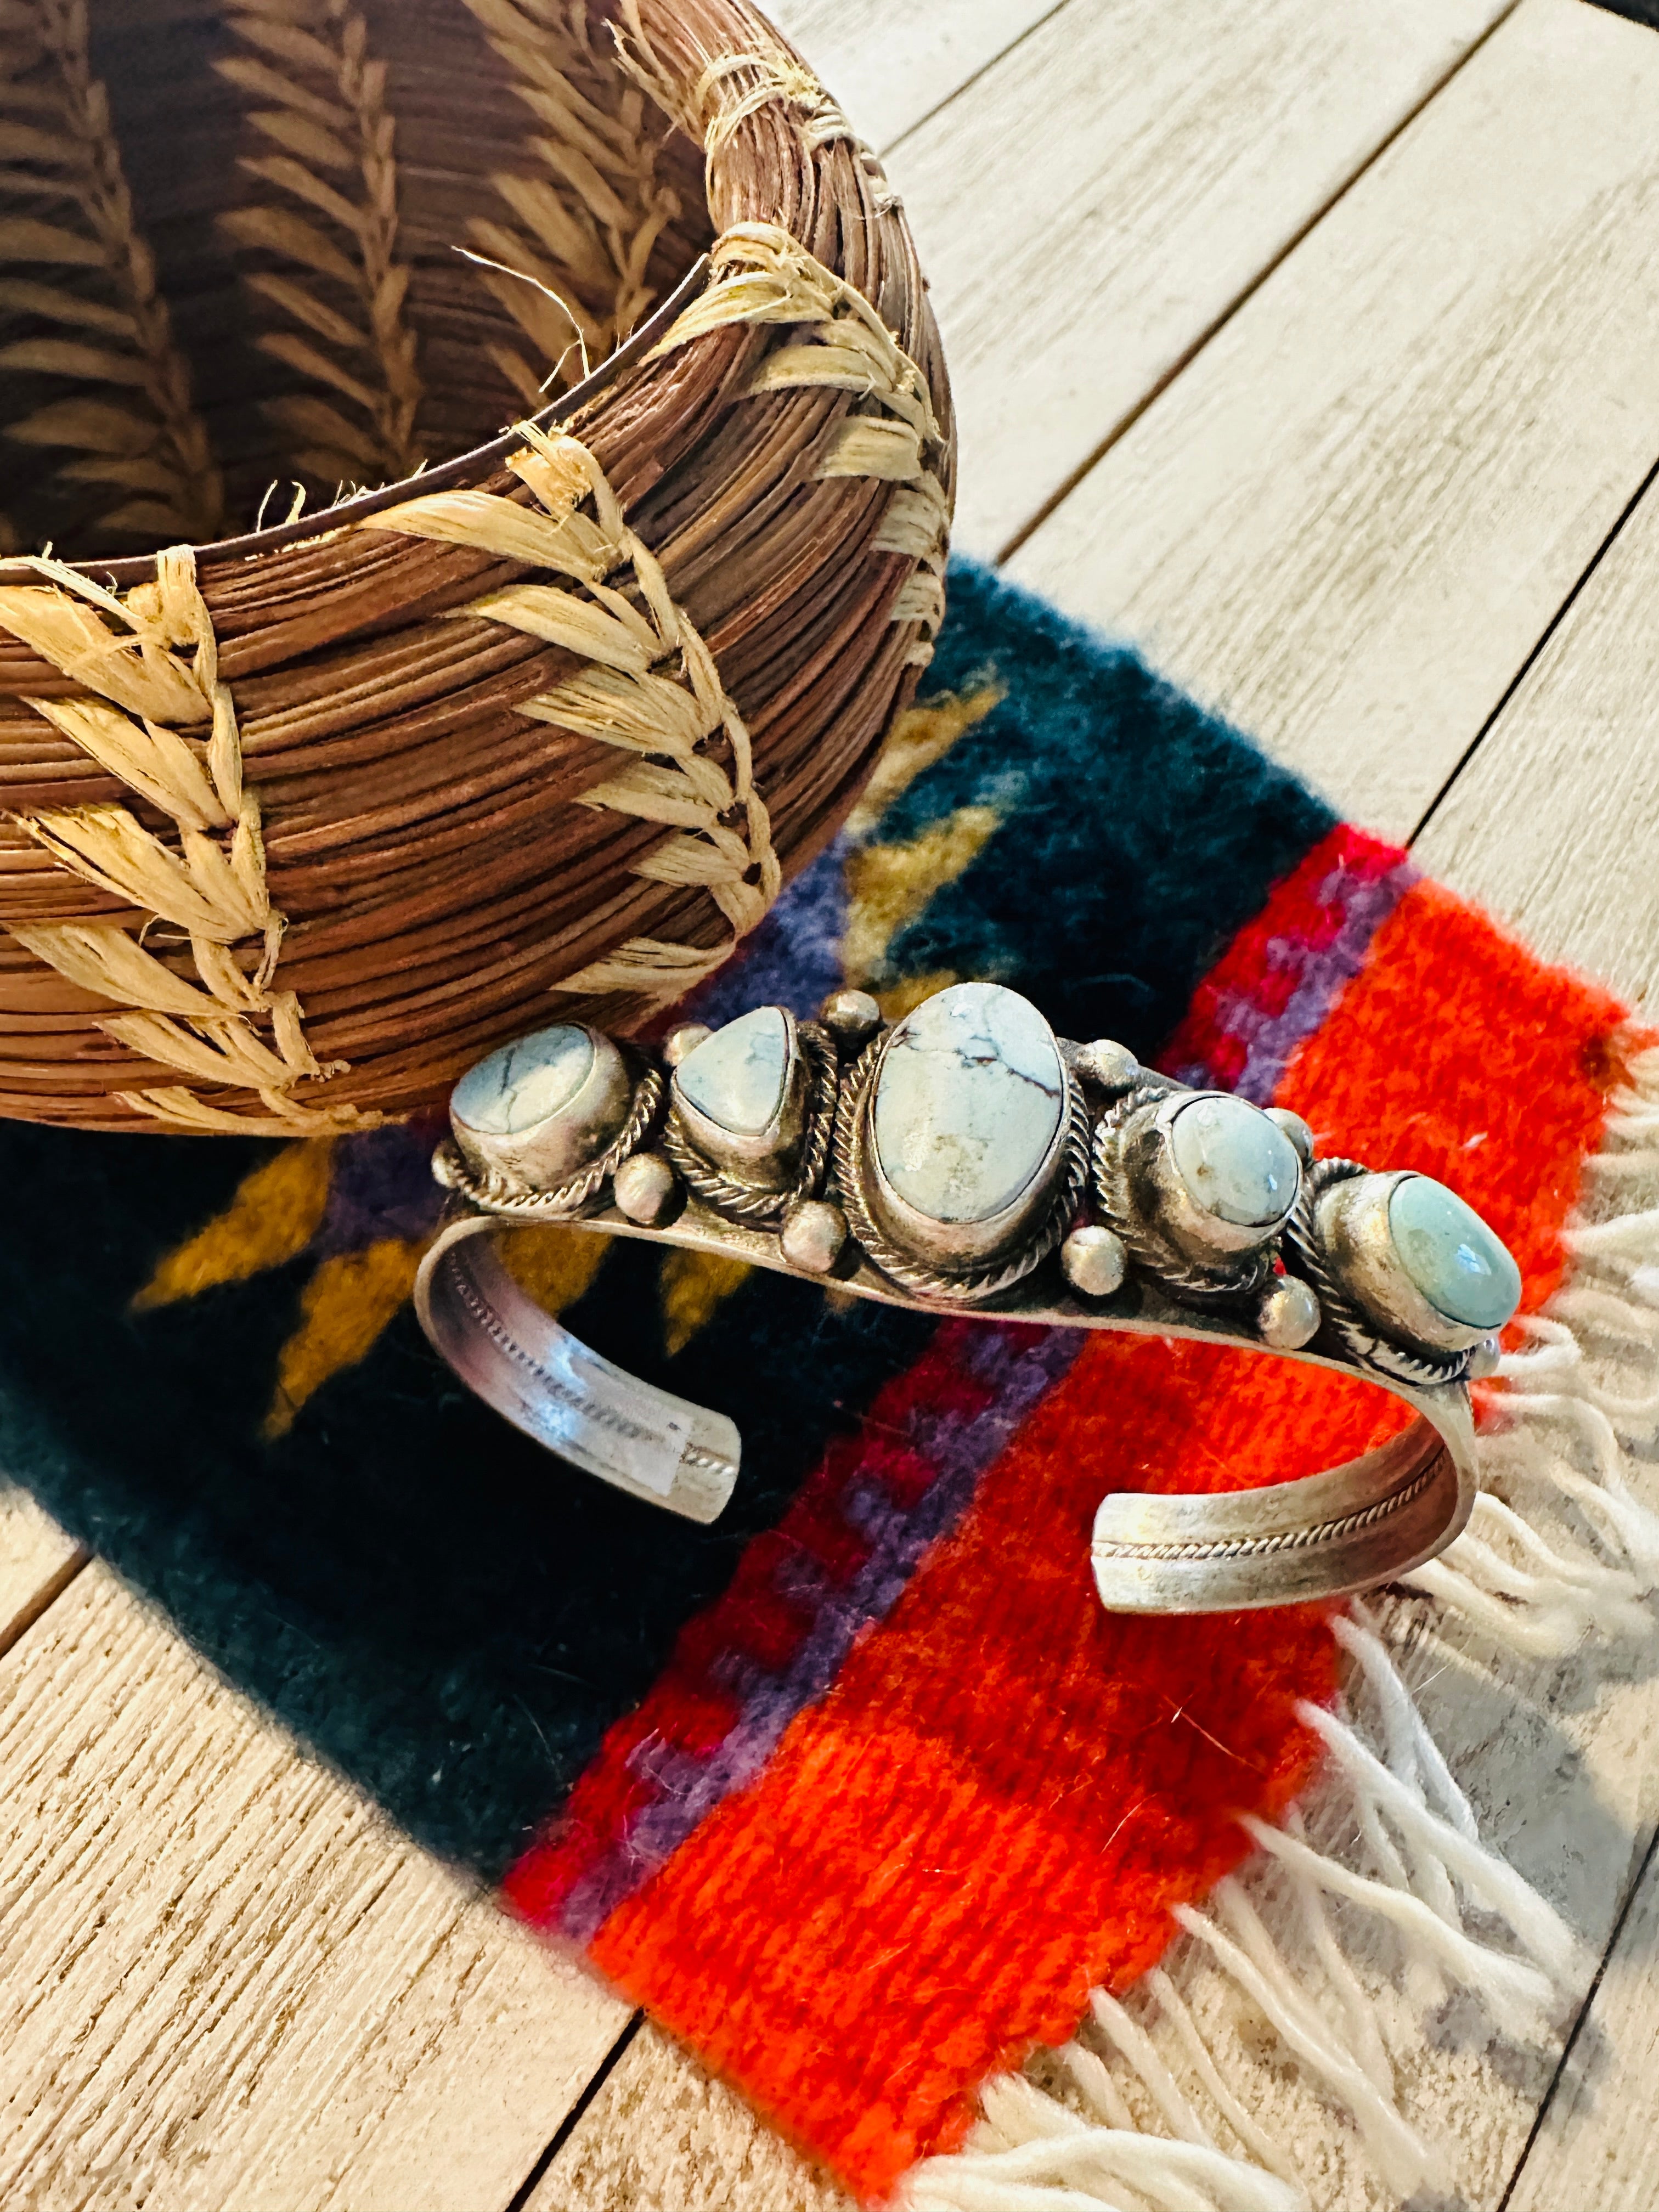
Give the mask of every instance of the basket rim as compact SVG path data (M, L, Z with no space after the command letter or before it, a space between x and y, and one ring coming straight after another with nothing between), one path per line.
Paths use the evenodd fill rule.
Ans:
M524 441L516 426L446 462L331 505L301 520L194 547L201 571L318 539L415 498L453 488L506 460ZM528 420L539 428L568 419L651 349L702 289L710 267L709 255L703 253L647 318L598 368ZM125 584L147 582L156 574L156 554L90 557L64 563L66 567ZM0 584L25 581L34 573L27 556L0 557Z

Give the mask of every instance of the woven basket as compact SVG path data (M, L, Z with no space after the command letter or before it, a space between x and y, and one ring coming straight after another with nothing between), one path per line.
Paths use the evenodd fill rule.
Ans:
M954 460L947 385L910 238L878 163L795 53L744 0L0 0L0 1115L99 1128L326 1134L437 1103L462 1067L501 1039L562 1017L635 1029L718 965L848 811L937 629Z

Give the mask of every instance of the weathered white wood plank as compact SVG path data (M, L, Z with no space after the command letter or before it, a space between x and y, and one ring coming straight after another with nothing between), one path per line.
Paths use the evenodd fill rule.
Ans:
M1572 961L1597 973L1651 1008L1659 992L1659 485L1644 498L1429 824L1418 846L1425 864L1456 887L1483 899L1549 957ZM1659 295L1659 270L1649 276L1649 291Z
M1607 1963L1604 1975L1510 2197L1506 2212L1562 2212L1562 2208L1592 2204L1597 2212L1650 2212L1659 2197L1659 1997L1656 1992L1656 1962L1659 1960L1659 1863L1649 1863Z
M810 2164L760 2122L744 2101L655 2027L647 2025L636 2037L554 2159L524 2212L854 2212L853 2202L825 2172Z
M1659 39L1638 26L1571 0L1527 0L1045 524L1013 562L1013 573L1080 616L1138 640L1173 678L1220 705L1353 815L1393 836L1407 836L1659 453L1659 295L1651 249L1659 210Z
M975 552L994 553L1033 517L1288 246L1512 0L1399 0L1389 8L1331 7L1322 0L1256 0L1246 9L1208 0L1073 0L903 143L890 166L914 224L947 347L962 431L957 543Z
M628 2017L626 2008L536 1945L474 1889L427 1858L200 1665L103 1567L92 1565L0 1666L0 1975L7 2016L0 2045L0 2203L51 2212L143 2205L150 2212L502 2212Z
M866 142L883 150L951 98L954 93L1054 9L1059 0L775 0L767 12L809 61Z
M74 1573L82 1556L73 1542L25 1492L0 1480L0 1656L3 1655L36 1620Z
M1651 616L1659 586L1659 486L1648 490L1419 840L1417 852L1434 872L1516 927L1542 953L1593 970L1651 1011L1659 979L1659 888L1653 860L1659 823L1659 651ZM1594 2205L1598 2212L1646 2212L1657 2200L1653 2142L1659 2115L1654 2052L1659 2043L1659 1869L1650 1863L1511 2197L1509 2212L1555 2212L1559 2206ZM1650 1749L1659 1723L1659 1684L1638 1679L1618 1692L1619 1730L1593 1745L1593 1765L1606 1793L1623 1798L1632 1858L1622 1865L1607 1854L1604 1922L1610 1926L1658 1808ZM1571 1796L1556 1817L1571 1819Z

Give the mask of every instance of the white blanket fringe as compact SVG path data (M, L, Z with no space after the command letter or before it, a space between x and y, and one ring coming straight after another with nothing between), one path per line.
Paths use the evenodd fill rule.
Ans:
M1659 1208L1612 1210L1628 1185L1650 1196L1659 1165L1659 1052L1639 1054L1605 1125L1605 1147L1587 1163L1588 1218L1574 1222L1563 1237L1574 1273L1543 1313L1522 1318L1527 1344L1501 1358L1481 1449L1483 1480L1518 1498L1542 1499L1571 1528L1552 1541L1506 1498L1483 1493L1468 1530L1444 1555L1405 1578L1503 1648L1536 1660L1566 1657L1591 1635L1638 1641L1652 1633L1655 1615L1647 1601L1659 1586L1659 1518L1632 1493L1631 1444L1650 1442L1659 1423Z
M1368 1616L1358 1606L1336 1632L1375 1713L1378 1749L1364 1742L1353 1721L1304 1701L1297 1715L1326 1744L1331 1784L1345 1791L1376 1871L1367 1874L1314 1846L1297 1812L1279 1828L1246 1814L1242 1823L1289 1890L1294 1918L1316 1971L1294 1970L1238 1875L1224 1878L1204 1909L1177 1907L1175 1919L1253 2003L1313 2082L1349 2116L1383 2183L1398 2197L1449 2182L1449 2163L1405 2118L1374 2008L1326 1912L1334 1898L1390 1929L1407 1963L1425 1969L1421 2000L1433 2003L1449 1984L1480 2001L1498 2029L1521 2039L1547 2033L1565 1990L1587 1971L1576 1938L1552 1907L1478 1837L1474 1817ZM1134 2000L1163 2017L1201 2097L1191 2094L1130 2008L1105 1990L1093 1994L1089 2024L1169 2133L1143 2131L1113 2065L1079 2036L1055 2054L1058 2095L1021 2076L994 2080L983 2092L984 2120L963 2152L926 2161L909 2176L906 2201L920 2212L1308 2212L1310 2201L1289 2155L1252 2118L1166 1971L1147 1976ZM1508 1929L1509 1948L1469 1934L1464 1922L1469 1909ZM1206 2098L1243 2154L1223 2148L1200 2111Z
M1312 2083L1347 2114L1382 2183L1398 2198L1452 2184L1445 2149L1424 2140L1402 2112L1376 2010L1328 1914L1331 1899L1392 1931L1413 2003L1428 2009L1455 1988L1483 2004L1496 2029L1522 2041L1549 2035L1589 1966L1574 1934L1546 1899L1480 1839L1475 1817L1364 1607L1357 1603L1334 1629L1372 1718L1373 1747L1349 1717L1304 1701L1297 1715L1324 1742L1328 1785L1344 1793L1370 1872L1316 1847L1295 1809L1279 1827L1243 1815L1262 1859L1174 1917L1257 2009ZM1659 1208L1610 1212L1608 1200L1659 1179L1659 1051L1639 1056L1587 1181L1594 1217L1565 1232L1574 1274L1502 1363L1481 1441L1482 1476L1508 1494L1482 1493L1466 1534L1443 1556L1407 1578L1504 1650L1558 1661L1592 1638L1635 1639L1652 1634L1659 1568L1659 1517L1633 1493L1631 1443L1650 1441L1659 1425ZM1053 2091L1024 2076L998 2077L982 2092L983 2118L963 2151L924 2161L908 2178L902 2201L924 2212L1310 2212L1294 2160L1250 2108L1249 2084L1211 2047L1171 1973L1161 1966L1142 1978L1127 2003L1097 1990L1079 2037L1049 2057ZM1289 1889L1290 1917L1304 1957L1292 1967L1246 1887L1273 1877ZM1545 1503L1562 1528L1547 1540L1511 1499Z
M1309 2199L1300 2187L1231 2158L1210 2145L1154 2136L1128 2126L1094 2125L1018 2075L988 2083L982 2100L986 2116L975 2147L955 2156L927 2161L910 2176L909 2200L921 2212L1137 2212L1143 2204L1162 2212L1308 2212Z

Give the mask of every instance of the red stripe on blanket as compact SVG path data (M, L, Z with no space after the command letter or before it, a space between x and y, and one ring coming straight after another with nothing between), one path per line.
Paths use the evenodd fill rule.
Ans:
M1364 969L1374 938L1417 874L1406 853L1347 824L1339 824L1310 851L1297 867L1275 884L1261 913L1238 933L1195 991L1188 1012L1160 1057L1159 1066L1183 1081L1236 1090L1261 1105L1270 1102L1297 1048L1323 1023L1349 982Z

